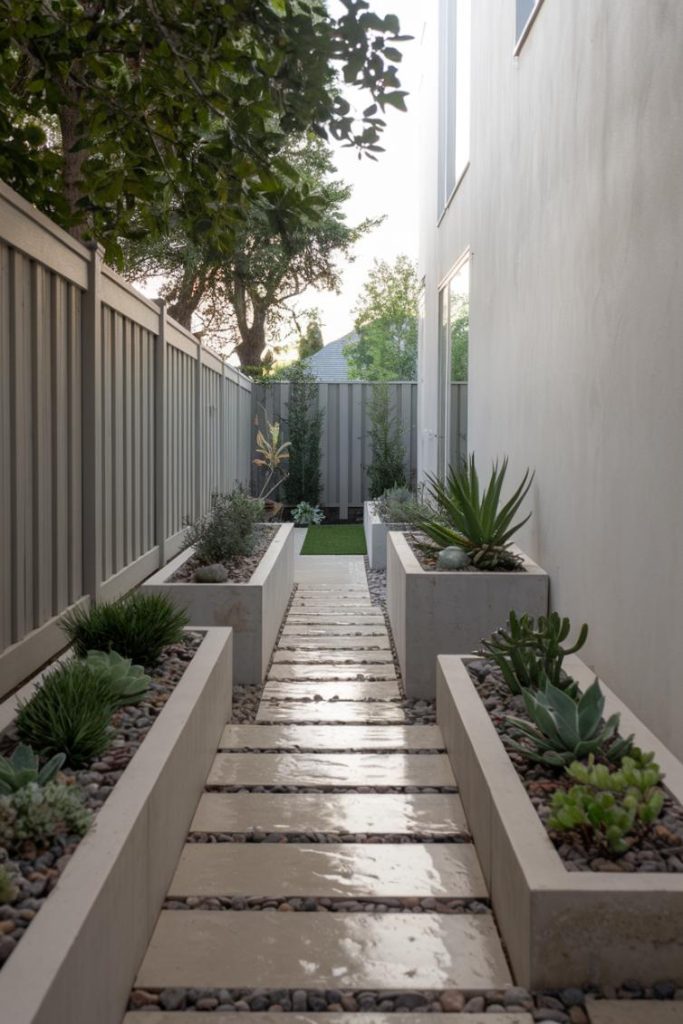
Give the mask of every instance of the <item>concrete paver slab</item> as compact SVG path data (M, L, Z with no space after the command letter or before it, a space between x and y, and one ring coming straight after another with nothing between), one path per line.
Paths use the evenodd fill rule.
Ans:
M296 650L303 652L311 651L320 652L322 657L324 652L342 649L381 650L390 650L389 634L385 631L372 636L322 636L318 635L310 636L304 636L291 633L281 637L278 647L278 652Z
M379 794L303 793L285 794L263 793L205 793L201 798L191 827L192 831L203 832L248 833L255 830L273 833L321 833L390 835L467 836L468 830L460 798L455 794Z
M382 623L363 625L352 624L342 625L289 625L285 623L283 630L283 637L293 636L316 637L323 637L338 636L345 637L374 635L388 637L386 626Z
M399 704L379 701L354 702L350 701L320 701L300 702L292 701L279 704L267 702L260 706L256 718L256 722L278 722L307 723L316 722L377 724L382 723L402 723L406 721L405 713Z
M629 1000L592 1000L585 1004L591 1024L683 1024L683 1003L679 1001Z
M294 578L296 583L313 585L323 583L332 587L359 584L367 587L367 579L364 560L364 556L332 556L328 555L314 556L300 556L295 557Z
M440 727L428 725L404 726L302 725L282 725L230 724L224 728L219 747L224 749L255 748L318 750L430 749L444 750L444 743Z
M359 664L348 666L326 666L322 664L308 664L304 665L291 663L283 664L278 663L271 666L267 677L267 681L315 682L316 684L328 681L332 682L389 679L397 679L397 674L393 663L389 664L365 665Z
M338 625L345 626L371 623L384 622L384 617L380 614L373 612L369 612L365 615L359 612L331 611L323 613L315 612L306 612L295 610L289 614L286 621L288 625Z
M134 1011L126 1014L123 1024L197 1024L197 1014L193 1012L168 1012L151 1010L151 1012ZM353 1012L353 1024L433 1024L433 1014L416 1012L383 1014L379 1013L361 1013ZM349 1015L341 1013L298 1013L288 1012L285 1017L287 1024L349 1024ZM488 1014L475 1014L443 1013L438 1015L439 1024L492 1024L492 1016ZM500 1013L495 1016L495 1024L533 1024L532 1016L525 1013ZM210 1024L235 1024L235 1012L213 1012L210 1018ZM273 1015L266 1012L250 1012L249 1017L249 1024L273 1024Z
M401 698L397 680L392 678L387 679L343 680L338 681L324 680L298 682L291 680L274 680L267 683L262 694L262 703L286 700L307 701L330 701L397 700Z
M361 753L340 754L310 753L220 753L216 755L207 780L208 786L278 786L282 785L351 787L358 786L428 787L455 786L455 781L448 757L443 754Z
M136 984L142 988L183 987L262 987L267 980L268 987L289 988L332 987L382 989L431 989L464 988L475 991L497 988L512 982L493 920L487 915L455 915L289 914L267 911L256 913L197 911L162 911L145 957L140 968Z
M355 649L311 650L302 650L280 649L276 650L273 659L273 665L290 664L310 665L315 664L327 665L368 664L393 664L393 655L389 649L384 650L356 648Z
M303 896L357 899L361 898L432 897L439 899L486 898L488 894L475 851L471 844L311 844L235 844L227 843L195 844L185 846L169 890L169 897L250 895L268 897Z

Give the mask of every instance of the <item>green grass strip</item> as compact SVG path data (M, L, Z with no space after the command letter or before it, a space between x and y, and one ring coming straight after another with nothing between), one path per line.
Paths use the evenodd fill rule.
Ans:
M306 555L366 555L366 549L363 525L323 525L309 527L305 539L301 554Z

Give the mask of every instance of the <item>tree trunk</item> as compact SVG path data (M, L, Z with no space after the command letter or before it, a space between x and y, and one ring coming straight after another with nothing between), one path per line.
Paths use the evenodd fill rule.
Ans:
M73 103L60 107L59 116L62 144L63 164L62 175L64 194L72 222L68 232L74 237L82 241L87 233L87 222L83 220L78 204L83 195L82 169L89 152L85 149L73 150L82 137L79 130L80 116L76 95L73 96Z
M194 274L186 268L179 282L166 296L168 303L168 313L179 323L188 330L192 331L192 319L204 296L207 286L206 277Z
M266 329L267 309L252 295L248 294L244 285L237 281L233 283L230 296L241 340L237 345L234 350L238 357L242 368L262 367L267 344L266 339ZM250 305L252 314L250 323L248 314Z

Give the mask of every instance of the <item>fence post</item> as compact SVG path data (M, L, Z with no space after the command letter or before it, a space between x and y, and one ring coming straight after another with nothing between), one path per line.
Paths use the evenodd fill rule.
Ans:
M229 393L229 385L226 384L225 367L225 360L221 360L220 396L219 407L219 459L220 463L219 472L219 489L223 495L228 492L227 454L226 431L227 419L227 396Z
M88 273L88 284L84 299L81 345L82 349L82 381L81 385L82 431L83 581L83 590L95 604L99 600L102 580L102 489L101 466L102 444L102 357L101 270L104 248L91 242L88 246L91 252Z
M155 538L159 554L159 568L166 564L166 487L167 463L166 438L167 389L166 374L167 340L167 309L165 300L158 299L159 313L159 323L156 338L154 366L154 450Z
M202 513L201 489L202 475L202 345L197 340L195 391L195 453L194 476L194 497L195 519L199 518Z

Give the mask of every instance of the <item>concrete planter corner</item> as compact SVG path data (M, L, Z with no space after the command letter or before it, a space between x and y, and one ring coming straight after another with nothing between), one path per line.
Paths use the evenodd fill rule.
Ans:
M256 685L263 680L294 585L294 528L292 524L281 524L261 561L248 583L196 583L189 581L170 582L170 578L192 556L192 549L187 548L141 586L146 592L164 594L186 610L192 626L232 626L234 633L235 681L247 685Z
M524 572L440 572L423 570L403 533L389 532L387 546L387 607L407 696L434 699L436 683L436 657L441 654L466 654L475 650L481 640L505 623L511 610L536 616L546 614L548 610L549 581L547 573L524 554Z
M444 655L438 659L437 714L498 923L517 983L534 990L587 984L620 985L626 977L648 986L664 978L683 984L683 875L670 873L571 872L566 869L535 810L467 671L465 658ZM620 712L622 734L634 733L637 746L653 751L665 774L665 786L678 801L683 800L683 766L602 681L606 702L605 715ZM584 690L594 680L594 673L574 655L565 659L566 668Z
M401 531L409 528L403 524L384 523L375 510L374 501L365 501L363 508L363 522L369 567L374 570L386 569L387 563L387 539L390 531Z

